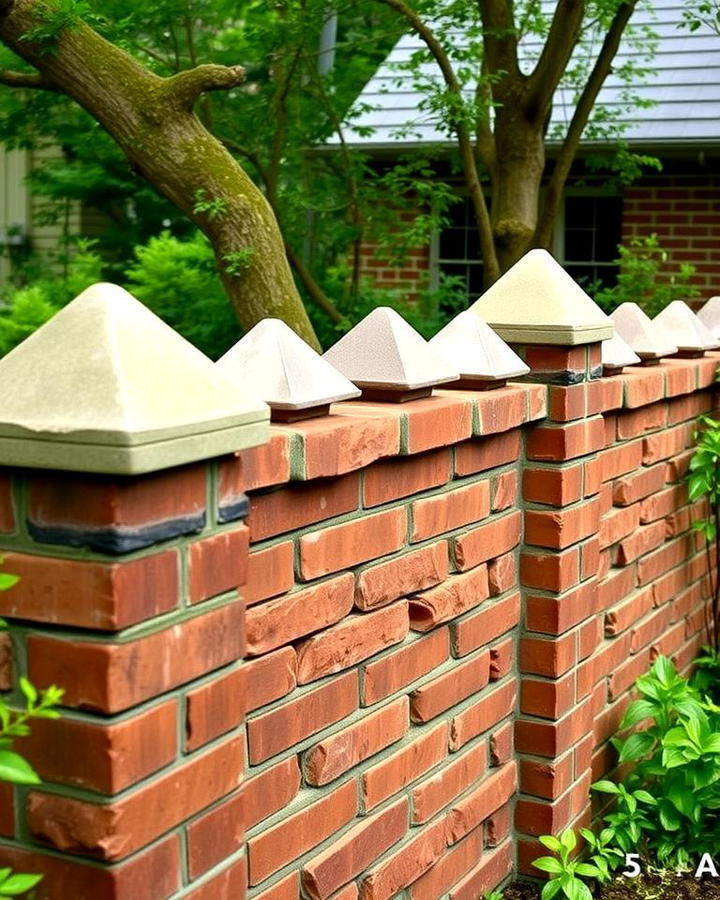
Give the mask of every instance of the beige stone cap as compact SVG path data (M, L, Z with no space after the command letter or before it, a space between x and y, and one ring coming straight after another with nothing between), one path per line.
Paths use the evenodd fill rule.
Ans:
M454 366L449 364L393 309L386 307L377 307L324 354L324 358L356 385L361 388L405 391L428 387L457 380L459 375Z
M461 378L465 380L490 381L506 380L528 374L530 369L516 353L474 312L467 310L457 314L439 333L429 340L429 345L447 360L449 364L460 370Z
M612 338L613 324L595 302L565 271L548 252L542 249L535 249L530 251L493 284L470 308L494 329L501 338L512 343L547 344L561 346L591 343Z
M623 339L641 359L657 359L677 353L679 348L668 337L664 329L654 323L636 303L626 301L610 314L618 333Z
M700 352L720 347L720 342L696 315L684 301L677 300L670 303L654 317L653 322L664 330L671 341L677 345L679 351L691 352L695 351Z
M636 365L640 363L641 359L618 333L615 333L611 339L602 342L601 347L601 361L604 369L611 369L616 370L628 366Z
M712 333L716 337L720 338L720 296L714 296L709 298L698 312L697 315L700 320Z
M136 474L209 458L265 442L269 408L220 374L212 362L121 287L101 282L90 287L0 361L0 464L119 474Z
M311 348L288 326L280 320L268 318L259 323L233 346L216 364L216 368L225 376L241 385L252 385L256 392L272 409L302 410L360 396L361 392L349 380Z

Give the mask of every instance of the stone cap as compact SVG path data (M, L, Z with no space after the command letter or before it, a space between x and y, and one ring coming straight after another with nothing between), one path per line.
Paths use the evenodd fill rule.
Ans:
M604 371L611 370L618 370L626 366L636 365L640 363L641 359L618 333L615 333L611 339L602 342L601 347L601 360Z
M625 302L610 314L619 335L642 360L657 359L677 353L678 349L668 337L664 329L654 323L640 307L635 302Z
M337 401L359 397L361 392L349 380L311 348L288 326L281 320L268 318L257 324L216 363L216 369L228 378L243 386L252 385L257 394L273 409L288 410L302 410L326 406Z
M720 342L695 314L683 300L677 300L670 303L654 317L653 322L664 330L671 341L676 344L680 352L702 352L720 347Z
M323 357L358 387L402 392L411 391L457 380L459 373L442 357L394 310L388 307L377 307L327 351Z
M429 345L447 360L449 365L459 369L462 380L483 382L503 381L528 374L530 369L516 353L476 313L468 310L459 313L439 332L429 341Z
M709 298L698 312L697 315L700 320L711 332L716 337L720 338L720 296L714 296Z
M210 458L265 442L269 407L218 373L211 361L120 286L100 282L87 289L0 361L0 464L115 474L137 474Z
M560 346L592 343L612 338L613 324L595 302L568 274L547 251L539 248L530 251L493 284L470 308L493 328L501 338L511 343L546 344Z

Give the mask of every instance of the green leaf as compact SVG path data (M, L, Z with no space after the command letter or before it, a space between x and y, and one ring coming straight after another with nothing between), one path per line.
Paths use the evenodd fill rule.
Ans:
M33 706L37 700L38 696L38 692L29 680L24 676L19 677L19 686L23 694L28 702L29 706Z
M541 857L533 861L532 865L536 868L554 875L562 874L563 868L560 862L556 859L552 857Z
M592 789L602 793L614 794L616 795L620 793L619 788L613 782L606 780L601 780L591 785Z
M658 801L651 795L646 791L641 789L634 792L635 798L641 802L645 803L649 805L656 806Z
M669 686L677 674L676 670L671 661L666 657L662 655L656 659L651 671L663 686Z
M562 886L558 880L553 879L544 886L541 893L541 900L552 900L560 891Z
M577 839L574 830L570 828L568 828L561 834L560 839L561 844L568 850L570 851L574 850L577 844Z
M656 704L646 700L637 700L630 704L622 720L619 730L624 730L624 729L635 725L648 718L654 718L658 712L658 708Z
M623 744L620 752L619 761L622 762L630 761L639 759L647 754L652 748L655 742L654 736L646 732L639 732L631 735Z
M8 590L20 581L19 576L18 576L7 573L0 573L0 591Z
M539 842L545 846L548 849L556 853L560 852L563 846L558 839L550 835L543 835L538 838Z
M8 750L0 750L0 781L4 781L17 784L39 784L41 780L30 765L23 757L16 753Z
M16 874L11 876L0 884L0 894L7 896L18 896L28 892L40 882L43 876L39 875L23 874Z
M594 865L586 863L578 863L576 870L577 873L585 877L598 878L601 874L600 870Z

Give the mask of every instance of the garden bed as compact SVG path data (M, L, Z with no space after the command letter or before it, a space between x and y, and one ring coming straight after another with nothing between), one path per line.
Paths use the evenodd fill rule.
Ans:
M619 876L604 886L593 889L593 896L601 900L666 900L720 900L720 880L707 875L697 880L691 871L678 876L668 870L660 874L645 874L632 879ZM536 883L518 883L511 884L503 893L503 900L539 900L541 889Z

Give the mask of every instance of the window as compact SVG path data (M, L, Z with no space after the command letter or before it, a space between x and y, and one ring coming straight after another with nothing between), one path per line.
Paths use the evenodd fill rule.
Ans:
M622 238L622 197L603 194L571 194L567 196L557 223L553 250L556 258L580 284L587 285L598 280L604 284L613 284L618 269L614 262L618 255L617 247ZM450 225L437 236L434 248L435 271L451 276L458 276L466 286L468 301L473 302L483 291L483 265L480 256L479 241L470 199L466 196L449 210Z

